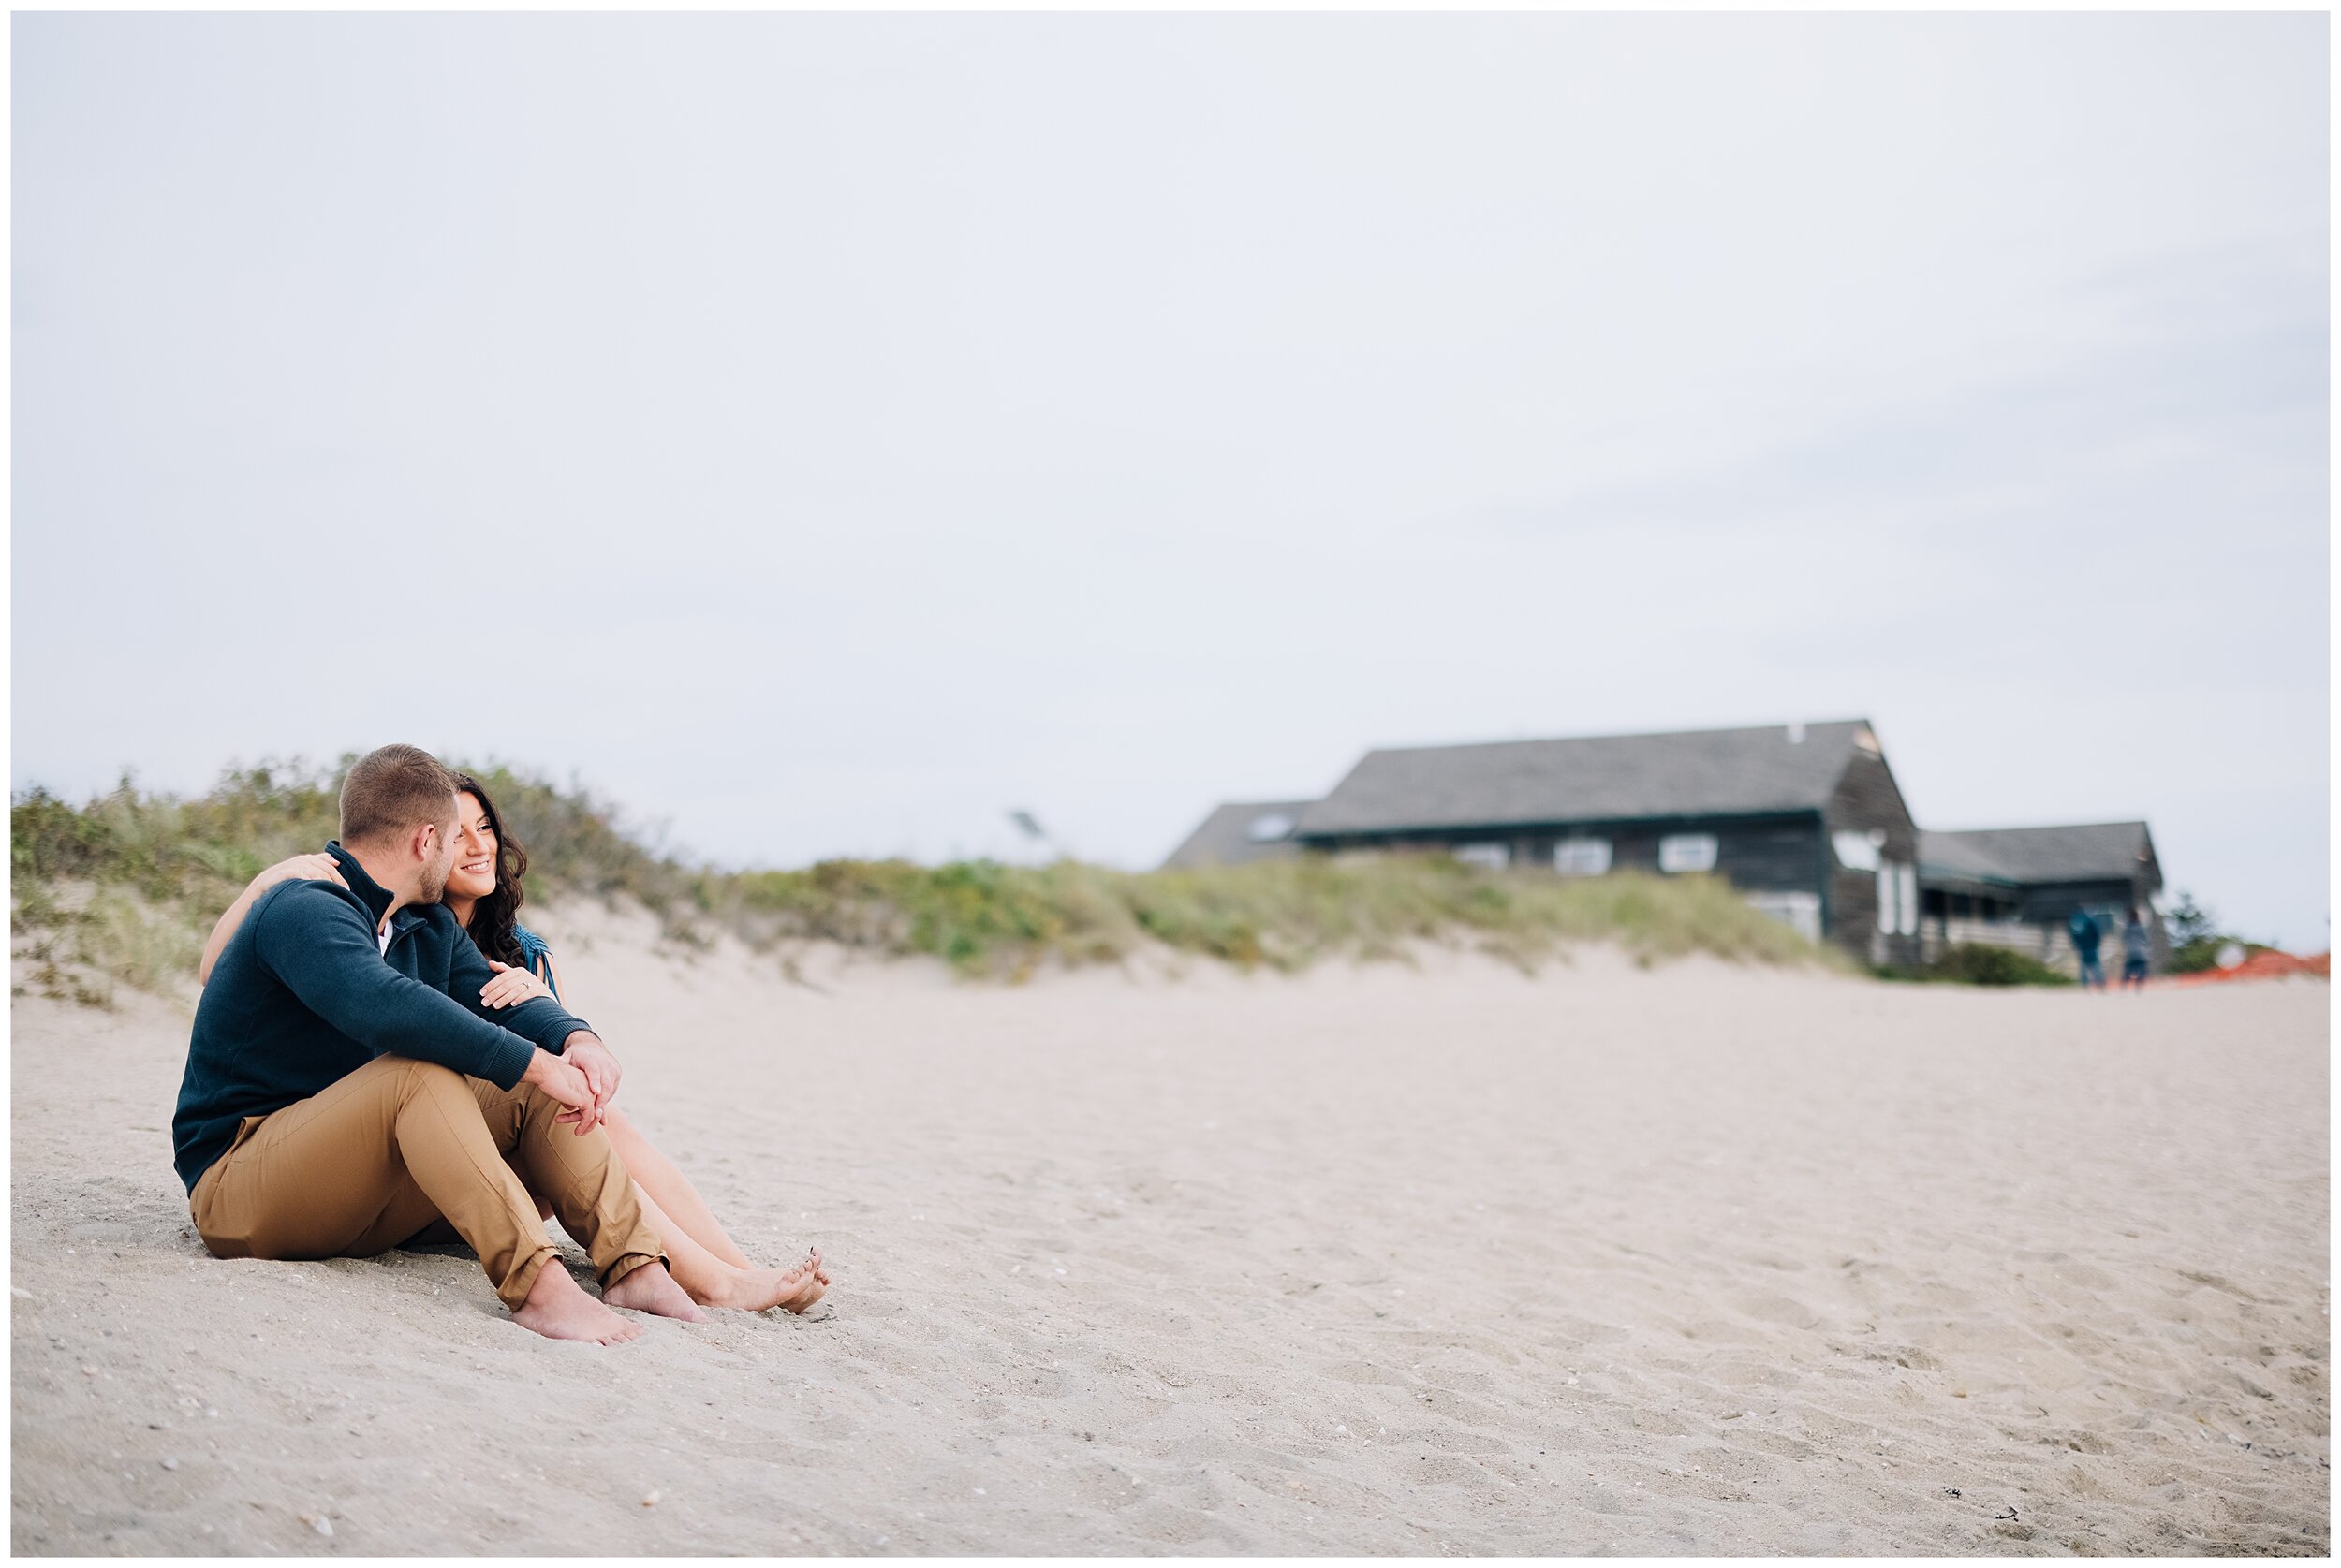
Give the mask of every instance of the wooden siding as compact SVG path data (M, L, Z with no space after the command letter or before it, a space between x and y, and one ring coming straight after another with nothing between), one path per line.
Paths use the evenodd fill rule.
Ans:
M1608 839L1612 848L1612 871L1633 870L1659 875L1658 852L1661 838L1683 833L1713 833L1718 842L1715 873L1746 891L1819 891L1823 851L1819 818L1809 813L1753 818L1729 817L1685 818L1680 820L1537 825L1531 828L1443 829L1406 834L1329 836L1308 840L1308 847L1329 850L1378 849L1395 852L1448 851L1460 844L1504 843L1515 867L1552 870L1554 848L1562 840L1583 836Z
M2044 961L2049 951L2049 933L2036 926L2011 919L1984 919L1929 915L1921 918L1921 961L1930 962L1953 945L1984 945L2007 948Z
M1656 827L1647 825L1621 826L1601 835L1611 837L1613 846L1612 869L1633 869L1659 875L1659 847L1662 838L1682 833L1713 833L1718 842L1715 873L1746 891L1819 890L1820 823L1810 814L1773 820L1693 820ZM1557 837L1537 841L1540 863L1549 865Z
M2091 881L2029 885L2022 890L2022 918L2034 923L2050 926L2063 923L2076 907L2096 910L2111 907L2119 911L2133 903L2144 911L2151 906L2143 877L2128 881L2107 879Z
M1881 859L1916 867L1918 830L1883 756L1856 749L1823 814L1827 832L1882 830L1886 839L1879 851ZM1888 935L1878 931L1879 909L1877 872L1846 868L1838 862L1832 847L1825 862L1831 869L1824 903L1824 931L1828 938L1864 962L1913 964L1919 961L1920 939L1917 935Z

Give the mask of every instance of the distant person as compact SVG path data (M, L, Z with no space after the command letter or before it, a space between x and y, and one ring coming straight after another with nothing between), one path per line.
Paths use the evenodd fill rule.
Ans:
M340 798L340 840L330 846L339 881L287 880L259 896L220 954L198 1008L171 1133L196 1229L214 1257L301 1259L377 1255L444 1218L470 1245L514 1321L545 1337L612 1343L640 1333L610 1306L692 1321L704 1316L666 1268L666 1251L601 1123L617 1081L615 1061L592 1029L548 997L531 996L494 1018L480 994L498 975L440 901L458 853L460 811L455 776L427 752L400 744L371 751L349 769ZM603 1291L596 1302L569 1279L517 1166L551 1199L563 1225L587 1248Z
M2151 947L2150 932L2138 907L2132 904L2128 910L2122 934L2125 959L2122 980L2125 989L2142 989L2149 973Z
M2092 986L2101 990L2105 989L2106 981L2099 957L2099 946L2102 933L2099 925L2085 909L2076 908L2069 917L2068 931L2078 959L2080 982L2085 989Z
M778 1306L802 1313L822 1298L830 1281L817 1248L794 1268L758 1268L739 1250L688 1179L648 1140L614 1104L607 1104L600 1123L633 1180L635 1199L667 1248L669 1270L696 1303L754 1312ZM457 850L439 901L495 973L479 998L495 1022L503 1022L529 999L561 1002L560 976L546 943L515 917L524 902L525 851L509 833L485 788L472 777L454 774L460 813L453 835ZM312 879L347 886L331 854L296 856L260 872L218 921L199 969L199 980L208 983L215 963L259 898L270 888L287 881ZM523 1168L518 1171L546 1219L552 1208ZM419 1239L456 1238L433 1225Z

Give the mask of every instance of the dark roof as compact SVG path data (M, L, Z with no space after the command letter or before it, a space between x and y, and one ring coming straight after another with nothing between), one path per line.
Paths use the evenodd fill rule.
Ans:
M1944 879L1989 880L2018 885L2133 879L2144 860L2153 869L2153 848L2146 822L2140 821L2099 824L1945 831L1921 830L1918 840L1921 873ZM2153 870L2153 882L2159 884L2158 868Z
M1162 865L1165 870L1212 865L1228 865L1290 856L1298 852L1288 827L1310 802L1304 801L1229 802L1216 807ZM1265 841L1253 838L1254 826L1270 817L1283 817L1288 825L1282 836Z
M1303 811L1300 830L1303 836L1433 828L1602 821L1818 810L1829 802L1862 737L1877 745L1867 721L1848 720L1809 725L1377 750L1368 753L1328 797Z

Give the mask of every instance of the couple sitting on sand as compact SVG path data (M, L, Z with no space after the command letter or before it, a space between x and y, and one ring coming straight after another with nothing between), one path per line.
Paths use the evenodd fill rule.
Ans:
M755 1268L729 1239L689 1182L612 1106L621 1068L596 1033L565 1009L548 950L516 920L525 860L482 788L411 745L371 752L349 769L340 799L340 838L322 855L298 857L262 872L223 916L203 959L204 986L173 1125L175 1159L199 1235L213 1256L292 1259L372 1255L449 1229L471 1246L517 1323L546 1336L614 1344L640 1332L609 1306L700 1322L699 1305L805 1311L830 1283L817 1250L793 1269ZM570 1279L543 1226L548 1213L587 1247L603 1290L597 1303Z

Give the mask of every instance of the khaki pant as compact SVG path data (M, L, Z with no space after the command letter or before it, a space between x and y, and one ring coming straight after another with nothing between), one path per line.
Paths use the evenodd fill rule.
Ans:
M198 1230L213 1256L295 1259L375 1255L403 1242L443 1216L472 1247L506 1305L518 1309L542 1268L555 1254L528 1188L546 1195L566 1229L585 1242L604 1288L645 1263L664 1260L660 1241L644 1219L626 1170L599 1128L582 1136L554 1120L563 1106L527 1084L510 1091L420 1061L385 1055L308 1099L243 1122L233 1145L199 1180L189 1199Z

